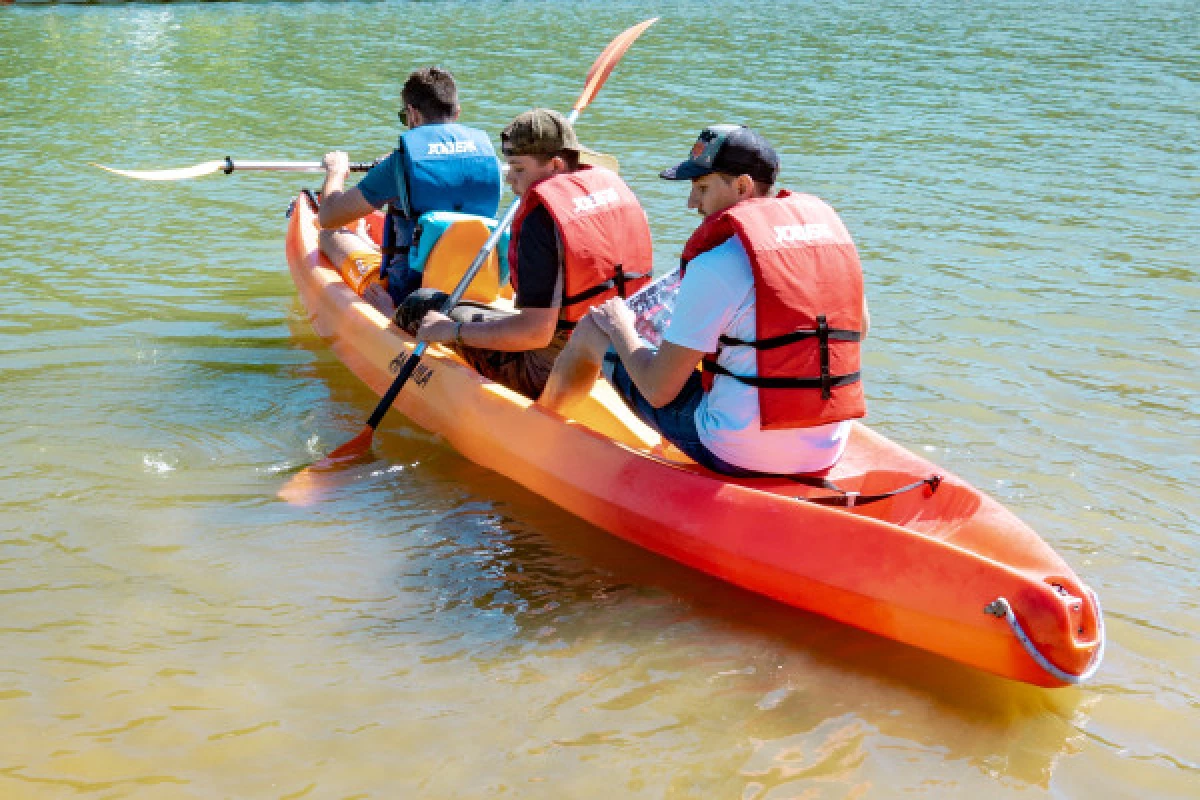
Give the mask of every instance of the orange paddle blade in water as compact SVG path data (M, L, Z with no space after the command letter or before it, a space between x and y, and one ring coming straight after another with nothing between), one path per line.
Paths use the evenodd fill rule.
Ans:
M290 504L302 506L315 503L329 484L321 478L323 474L333 471L346 464L361 459L371 452L374 429L368 426L354 438L341 445L323 459L305 468L291 478L276 495Z

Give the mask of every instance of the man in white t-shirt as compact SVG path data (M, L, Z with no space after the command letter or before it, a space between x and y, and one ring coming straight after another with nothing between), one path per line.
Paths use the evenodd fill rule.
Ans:
M687 160L661 173L661 178L692 181L688 204L706 219L683 250L686 268L671 319L656 350L636 335L633 313L620 297L598 306L581 322L555 367L539 403L565 414L589 391L601 368L635 413L698 463L727 475L816 473L834 464L845 450L853 418L866 413L858 371L858 347L869 326L856 250L836 214L817 197L772 191L780 167L777 154L762 136L743 126L716 125L702 131ZM759 302L766 302L767 315L759 320ZM703 359L706 375L696 369Z

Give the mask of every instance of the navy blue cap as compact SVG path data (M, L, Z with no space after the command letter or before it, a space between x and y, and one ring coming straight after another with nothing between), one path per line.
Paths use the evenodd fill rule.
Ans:
M761 135L746 126L732 125L715 125L704 128L693 146L688 159L675 166L662 171L660 177L670 180L691 180L715 172L736 175L745 174L756 180L773 185L779 173L780 163L776 151Z

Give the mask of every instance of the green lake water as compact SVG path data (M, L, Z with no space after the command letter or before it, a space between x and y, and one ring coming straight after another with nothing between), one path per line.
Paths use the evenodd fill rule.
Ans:
M1200 624L1197 570L1200 360L1200 39L1194 2L991 3L515 2L20 5L0 7L0 658L0 798L157 798L1192 798L1200 796ZM342 486L315 509L293 509L274 495L289 473L358 432L376 400L311 331L284 264L282 216L292 196L320 176L235 173L176 183L139 183L91 168L89 162L152 170L217 159L316 160L333 148L370 160L393 146L399 84L412 68L438 62L459 77L464 121L497 134L515 114L535 105L569 108L593 59L615 33L654 14L663 17L629 51L577 127L586 144L614 154L650 216L659 271L670 268L698 217L686 211L686 187L656 179L710 122L746 122L781 150L784 185L821 195L841 212L862 253L874 325L864 353L871 425L994 495L1038 531L1102 597L1109 635L1106 663L1087 687L1049 691L1018 685L733 589L616 540L466 459L395 413L382 425L373 461L350 469Z

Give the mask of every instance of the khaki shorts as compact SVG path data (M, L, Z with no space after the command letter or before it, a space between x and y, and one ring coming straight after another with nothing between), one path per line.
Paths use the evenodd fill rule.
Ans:
M565 331L557 334L547 347L532 351L510 352L453 346L466 362L482 375L520 393L535 401L544 389L555 362L565 346L569 334ZM461 306L452 313L452 317L459 318Z

